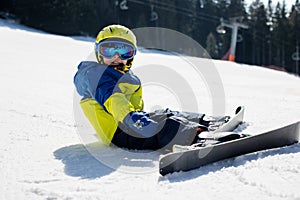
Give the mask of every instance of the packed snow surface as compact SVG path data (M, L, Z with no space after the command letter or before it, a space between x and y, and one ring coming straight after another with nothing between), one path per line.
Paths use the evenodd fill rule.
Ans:
M133 200L150 199L260 199L300 199L300 147L299 143L292 146L249 154L211 164L192 171L175 173L162 177L158 171L159 152L129 151L105 147L98 141L88 145L83 134L93 136L92 128L86 128L86 133L80 130L74 114L78 116L78 101L72 80L79 62L93 56L93 42L76 38L48 34L25 27L0 21L0 32L1 56L0 89L2 94L0 100L0 175L0 199L6 200L25 199L87 199L129 199ZM208 60L199 58L198 62L202 68L213 64L219 74L225 96L223 113L231 115L237 105L246 106L245 125L242 132L253 134L279 127L300 120L300 78L293 75L256 66L243 65L231 62ZM206 83L194 73L188 74L189 70L180 71L184 65L185 59L157 51L151 51L140 48L134 62L133 70L143 69L143 64L148 67L162 65L174 70L185 78L196 97L197 107L196 111L210 114L214 112L210 90L212 86ZM145 110L169 107L173 109L184 109L174 92L165 85L147 83L144 88ZM162 71L155 71L160 76L170 77Z

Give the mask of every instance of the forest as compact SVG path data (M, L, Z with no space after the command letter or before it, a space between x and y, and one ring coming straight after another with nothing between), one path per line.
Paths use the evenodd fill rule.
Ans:
M9 19L28 26L52 33L71 36L78 35L95 37L99 30L103 27L110 24L121 24L130 28L149 27L161 27L175 30L187 35L195 40L205 48L212 58L217 59L226 59L226 55L230 48L231 34L232 30L227 27L222 27L220 31L220 20L222 19L229 23L236 22L246 25L248 28L240 28L238 32L238 38L236 48L236 62L256 65L279 69L295 74L299 74L300 18L300 5L299 0L290 0L294 2L290 10L287 9L285 0L273 5L272 0L269 0L267 5L263 4L261 0L254 0L251 4L247 5L244 0L25 0L2 0L0 6L0 18Z

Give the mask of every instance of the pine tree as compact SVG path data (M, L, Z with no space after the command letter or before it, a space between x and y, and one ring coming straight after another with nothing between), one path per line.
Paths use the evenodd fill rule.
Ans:
M180 31L180 32L188 35L191 36L195 25L193 20L190 20L196 15L195 10L196 12L196 2L193 0L186 0L184 1L180 0L176 0L176 9L177 13L176 20L178 31Z
M224 27L224 28L226 32L227 33L219 35L218 40L218 44L222 44L220 45L219 46L219 51L220 57L223 57L228 51L230 47L231 39L231 30L228 28ZM228 7L230 6L230 2L229 2L225 0L218 0L215 9L216 9L215 12L219 19L223 18L225 20L229 20L230 16L230 13ZM220 23L219 21L218 26Z
M300 47L300 5L299 0L296 0L295 4L293 5L288 19L289 21L289 25L291 30L290 33L289 42L289 46L291 46L291 48L289 48L289 55L292 55L297 52L296 51L297 45L299 49ZM287 62L287 64L292 67L290 67L292 72L294 73L298 72L298 76L300 73L299 64L299 60L298 63L298 67L297 69L296 61L288 57Z
M273 42L273 14L274 14L272 6L272 0L268 0L268 3L266 11L267 15L267 20L268 34L266 36L267 42L267 46L268 52L266 57L267 65L269 65L269 66L273 64L272 61L273 52L272 54Z
M252 63L258 65L266 65L267 61L266 56L268 55L267 53L268 39L268 35L270 35L269 28L267 25L268 20L266 10L263 3L258 0L257 0L251 4L249 12L250 16L250 29L252 36Z
M201 1L196 1L196 9L195 7L196 15L196 19L195 28L193 31L193 38L195 38L201 45L205 47L206 45L206 39L210 32L215 32L216 27L219 23L219 17L217 14L216 8L216 4L211 0L203 0Z
M274 59L275 65L285 68L288 67L288 69L286 70L290 70L288 66L286 66L286 59L287 53L286 55L287 45L287 34L289 30L288 22L287 17L285 6L285 4L284 3L282 7L278 1L274 15L273 33L274 37L273 42L274 40L274 48L275 52L274 54L275 58Z
M206 43L206 50L212 59L213 58L217 58L218 54L218 50L217 43L216 39L213 33L212 32L208 35Z

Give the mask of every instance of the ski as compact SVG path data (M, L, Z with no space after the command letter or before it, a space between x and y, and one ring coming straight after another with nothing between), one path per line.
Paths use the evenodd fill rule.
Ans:
M159 171L161 175L165 175L174 172L191 170L202 166L208 164L225 159L258 151L281 147L293 144L299 142L299 135L300 121L292 124L259 134L238 139L220 143L208 145L203 147L196 147L192 149L188 150L184 150L179 152L172 152L161 156L159 160Z

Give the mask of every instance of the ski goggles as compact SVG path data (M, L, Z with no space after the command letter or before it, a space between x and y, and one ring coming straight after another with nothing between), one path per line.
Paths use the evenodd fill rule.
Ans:
M134 57L136 53L136 48L131 44L126 42L118 41L103 41L96 45L96 51L102 56L106 58L111 58L116 54L118 54L121 60L128 60Z

